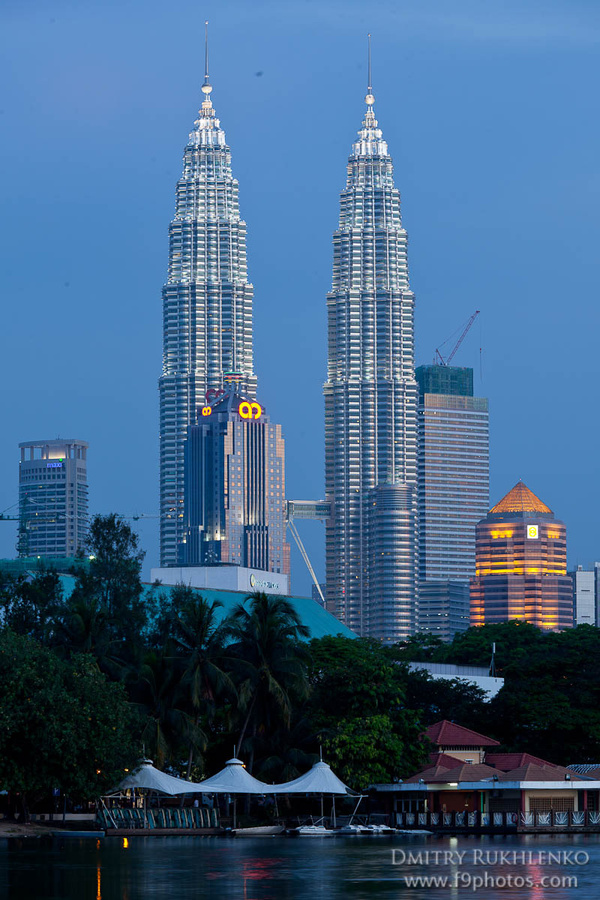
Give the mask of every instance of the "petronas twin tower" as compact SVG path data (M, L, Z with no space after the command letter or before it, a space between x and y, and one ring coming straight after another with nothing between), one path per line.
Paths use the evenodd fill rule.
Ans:
M341 193L339 228L334 234L333 286L328 298L328 367L325 388L325 452L326 498L331 504L331 515L326 524L326 600L328 608L355 631L387 640L398 640L416 631L416 575L417 388L414 372L414 297L409 288L406 231L402 228L399 191L394 186L392 161L374 113L374 99L369 75L366 113L348 163L346 188Z
M349 160L346 187L342 190L339 227L334 235L333 283L328 298L328 364L325 388L325 451L326 497L331 509L326 526L326 601L328 609L355 631L393 642L409 635L416 629L417 543L416 492L417 471L417 387L414 375L414 298L409 286L406 231L402 228L399 191L394 186L392 161L375 116L370 69L365 116ZM232 374L248 396L256 396L252 343L252 287L247 280L245 223L240 219L237 182L232 176L230 151L212 105L207 67L202 108L185 149L183 174L177 185L176 215L170 226L169 278L164 288L164 349L160 404L161 565L175 566L183 529L184 449L187 429L206 400L206 392L221 390Z
M161 566L176 566L184 528L184 448L188 426L195 424L197 411L205 405L209 392L222 390L226 376L235 376L237 385L253 399L256 392L256 378L253 373L252 303L253 289L247 278L246 249L246 226L239 213L238 182L232 175L231 153L212 104L207 64L201 109L184 151L183 172L176 186L176 212L169 229L169 259L168 280L163 289L163 372L159 382L160 406L160 490Z

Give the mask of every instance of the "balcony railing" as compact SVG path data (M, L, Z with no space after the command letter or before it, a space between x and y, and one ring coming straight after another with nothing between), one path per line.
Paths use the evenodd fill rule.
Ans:
M525 812L482 812L462 811L460 812L396 812L395 817L395 827L433 830L453 828L467 829L521 829L546 827L555 828L587 828L594 827L600 832L600 811L547 811Z

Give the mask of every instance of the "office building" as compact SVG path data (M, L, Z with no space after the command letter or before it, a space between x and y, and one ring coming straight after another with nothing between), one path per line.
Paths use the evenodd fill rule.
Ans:
M179 548L179 565L194 567L229 565L262 572L290 575L290 549L286 539L285 490L285 446L280 424L272 424L263 407L232 386L211 404L202 408L196 424L188 427L185 448L185 481L183 538ZM270 579L255 574L258 582Z
M470 599L469 581L475 573L475 527L489 509L489 415L487 398L473 397L473 369L443 365L431 365L416 368L416 378L419 388L418 423L419 607L419 630L433 633L445 640L451 640L456 632L468 628Z
M593 570L585 570L580 566L568 573L572 580L573 584L573 622L575 626L582 624L598 625L598 586L600 579L600 563L596 562Z
M233 177L230 151L211 100L207 55L202 106L184 151L182 175L176 186L176 212L169 229L169 252L168 279L163 291L163 371L159 383L160 405L160 477L161 565L176 565L179 544L183 536L184 508L184 447L188 426L195 423L197 412L224 384L226 373L234 373L244 395L254 399L256 392L256 380L253 371L252 320L253 287L248 281L246 258L246 225L240 216L237 180Z
M471 581L471 625L477 625L501 622L513 619L522 619L548 630L562 630L573 625L573 586L566 569L567 547L565 526L537 496L520 481L489 513L476 527L476 575Z
M419 583L419 631L430 633L447 642L451 642L457 633L464 631L470 627L470 582L457 580L441 580L437 581L424 581Z
M369 70L365 117L348 161L346 186L341 194L339 225L333 237L333 281L327 300L328 326L328 366L325 387L325 449L326 499L332 512L326 523L326 607L355 632L395 642L415 632L417 624L417 388L414 372L414 297L408 281L407 234L401 222L400 193L394 185L392 160L376 118Z
M87 442L73 439L66 439L20 442L19 487L19 538L18 551L20 557L42 557L55 558L72 557L83 550L88 534L88 524Z

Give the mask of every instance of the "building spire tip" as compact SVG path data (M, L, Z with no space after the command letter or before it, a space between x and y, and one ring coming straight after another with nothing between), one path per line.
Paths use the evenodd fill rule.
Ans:
M208 20L205 20L205 68L204 83L202 87L202 91L205 95L205 102L210 102L210 98L209 96L212 91L212 86L210 85L209 74L209 64L208 41Z
M367 94L365 98L365 102L370 109L373 106L375 98L374 98L372 86L371 57L371 33L368 33L367 37L368 39L368 77Z

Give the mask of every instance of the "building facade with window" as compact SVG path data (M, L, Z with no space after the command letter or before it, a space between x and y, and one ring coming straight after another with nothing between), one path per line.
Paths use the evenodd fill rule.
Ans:
M419 630L436 634L444 640L452 640L454 634L469 627L470 579L475 573L475 527L489 509L489 416L487 399L473 396L473 369L441 365L417 367L416 378L419 387L418 430L419 603Z
M573 591L572 580L567 574L567 545L565 524L554 517L553 511L520 481L489 513L476 527L476 575L471 581L471 625L477 625L502 622L513 619L522 619L547 630L562 630L573 626Z
M88 514L87 443L77 439L29 441L20 443L19 484L19 529L18 552L20 557L43 557L54 558L73 557L83 549L88 535L89 521Z
M185 454L184 528L179 550L179 565L189 567L226 565L288 575L290 571L290 547L286 540L285 487L285 446L281 425L271 423L262 405L233 387L200 410L197 423L188 427Z
M328 332L328 364L325 388L325 456L326 498L332 512L326 523L326 607L355 632L392 642L410 636L417 628L417 389L414 370L414 296L409 285L406 232L402 224L399 192L394 183L392 160L375 115L372 85L367 88L365 117L349 158L346 185L341 194L339 225L333 237L333 286L327 298Z
M232 174L231 153L213 106L207 68L204 84L202 106L184 151L183 171L176 188L176 211L169 229L169 253L168 278L163 290L163 370L159 381L160 425L160 515L161 565L176 565L179 545L183 535L184 509L184 446L188 427L195 423L198 409L205 405L212 392L222 389L226 373L234 373L246 396L255 398L256 380L253 371L252 321L253 289L248 280L246 254L246 225L240 216L237 181Z
M580 566L568 573L573 583L573 602L574 622L575 626L582 624L598 625L598 585L600 581L600 563L594 562L594 570L585 570Z

